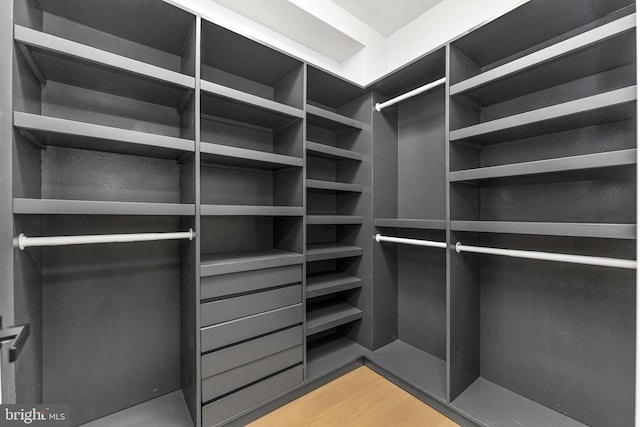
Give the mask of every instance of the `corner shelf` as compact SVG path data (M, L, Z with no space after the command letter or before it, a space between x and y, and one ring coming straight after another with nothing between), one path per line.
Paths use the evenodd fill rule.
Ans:
M363 129L363 123L359 121L310 104L306 104L306 110L308 117L307 122L313 125L332 130L339 130L348 129L359 130Z
M310 344L307 351L307 380L312 381L323 376L331 373L342 367L360 360L371 352L364 347L344 337L331 337L328 339L319 339Z
M100 201L74 200L43 199L13 198L13 214L75 215L131 215L176 216L191 216L195 215L195 205L191 204L152 203L130 202Z
M38 79L43 83L48 79L109 93L122 95L159 104L179 107L185 98L186 90L195 90L195 78L190 76L139 61L19 25L14 25L14 39L27 58Z
M510 116L451 131L450 136L450 141L465 141L483 144L502 142L582 127L633 118L635 114L636 86L627 87L547 107Z
M306 298L308 299L331 294L348 290L360 288L362 285L362 279L349 274L340 272L340 273L319 274L307 277L306 286Z
M203 204L200 208L201 215L206 216L303 216L304 210L302 207L288 206L254 206L232 205L213 205Z
M636 164L637 149L623 150L543 160L464 170L450 172L450 182L466 182L500 178L567 172L627 166Z
M632 62L632 56L627 53L633 41L636 17L634 13L572 37L481 73L451 86L450 95L462 95L480 105L491 105L545 88L550 87ZM597 62L589 58L598 58Z
M312 189L332 191L345 192L350 192L361 193L363 190L363 186L360 184L353 184L330 181L319 180L311 179L306 179L306 187Z
M219 275L247 271L302 264L304 260L303 254L275 249L267 250L248 252L212 254L204 254L201 256L200 269L202 277Z
M346 303L320 303L307 306L306 336L310 336L360 319L363 317L363 311Z
M45 148L48 145L127 154L176 159L188 152L195 152L195 142L191 140L112 127L77 121L15 111L13 115L14 126L24 132L33 133L30 140L41 148Z
M363 216L343 215L307 215L307 225L356 225L363 224Z
M586 425L521 396L482 378L478 378L475 382L468 387L465 391L452 402L453 406L463 413L475 420L482 420L483 425L520 425L566 427L586 427Z
M362 248L355 246L339 243L319 243L317 244L310 244L307 246L306 257L306 262L311 262L325 260L344 258L361 256L363 252Z
M636 224L574 223L530 222L490 221L477 221L451 220L451 231L459 231L489 233L516 234L542 235L553 236L600 238L623 239L636 239Z
M363 157L361 153L356 152L324 144L311 141L306 141L306 148L307 152L314 156L334 160L345 160L362 161Z
M303 167L303 159L296 157L260 151L204 142L200 142L201 163L221 164L244 167L272 170L277 170L292 167Z
M434 230L446 230L446 220L411 219L397 218L376 218L374 221L374 227L400 228Z

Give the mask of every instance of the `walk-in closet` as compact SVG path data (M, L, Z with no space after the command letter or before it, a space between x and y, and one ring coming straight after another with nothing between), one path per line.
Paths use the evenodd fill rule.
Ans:
M0 6L0 404L31 408L49 404L66 410L68 426L155 426L204 427L244 425L364 365L462 426L593 427L633 426L637 417L637 85L635 1L627 0L510 0L511 7L473 24L411 57L405 52L387 52L389 71L366 59L394 46L402 31L372 34L350 18L337 22L325 38L339 53L312 58L310 38L291 39L296 26L247 9L249 2L170 0L5 0ZM322 4L308 8L310 34L322 27ZM302 5L282 1L282 17L304 19ZM359 45L355 33L379 41L378 49ZM354 1L326 0L333 7L355 10ZM334 32L350 23L356 30L350 38ZM453 0L438 0L428 10L444 10ZM473 20L462 12L446 19ZM278 35L277 25L292 28Z

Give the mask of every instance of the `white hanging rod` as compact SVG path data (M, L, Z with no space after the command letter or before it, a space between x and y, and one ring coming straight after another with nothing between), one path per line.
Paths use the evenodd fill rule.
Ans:
M519 250L514 250L493 248L470 246L464 245L459 242L455 246L457 253L466 252L482 254L499 255L520 258L543 260L579 264L629 269L637 269L637 261L631 260L613 258L590 256L575 255L543 252Z
M429 90L445 83L446 81L446 77L442 77L442 78L432 82L408 92L397 97L391 99L382 103L376 103L375 108L377 111L381 111L385 108L389 106L393 105L404 100L420 94Z
M104 243L118 243L150 241L185 239L192 240L195 236L194 230L190 229L186 232L159 233L123 234L99 235L64 236L46 237L29 237L21 233L18 238L18 246L22 251L27 247L58 246Z
M447 243L443 242L425 240L402 238L392 237L376 234L375 238L376 242L384 242L397 243L418 246L430 247L443 248L447 248Z

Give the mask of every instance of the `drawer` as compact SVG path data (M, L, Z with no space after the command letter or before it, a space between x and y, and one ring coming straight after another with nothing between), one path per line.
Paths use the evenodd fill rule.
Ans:
M223 297L235 294L257 291L278 286L302 282L302 265L292 265L283 267L255 270L215 276L202 277L200 282L201 288L201 298L203 300Z
M302 344L249 363L208 378L202 381L202 402L210 401L247 385L301 363L303 359L303 349Z
M303 315L303 304L297 304L295 305L274 310L215 325L206 327L201 329L201 341L202 353L252 338L294 325L302 323Z
M208 427L220 425L223 422L254 407L264 401L286 391L291 388L299 384L303 381L303 369L301 365L295 367L280 373L230 395L202 407L202 419L203 427Z
M285 350L303 343L304 332L302 326L296 326L288 329L267 335L213 352L202 356L201 361L201 378L204 379L237 367Z
M208 326L284 307L296 304L302 302L302 289L301 285L292 285L267 291L230 298L202 304L201 311L201 326Z

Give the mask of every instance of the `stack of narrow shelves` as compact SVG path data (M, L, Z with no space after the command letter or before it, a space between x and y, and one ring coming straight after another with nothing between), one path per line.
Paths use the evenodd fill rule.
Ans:
M201 250L200 269L202 380L202 425L219 425L292 388L303 380L304 339L303 324L303 158L303 66L301 62L209 22L202 23L200 183ZM262 67L246 67L246 57L260 62Z
M451 242L552 252L584 254L618 258L635 258L636 101L635 14L630 2L598 2L597 7L576 11L583 3L571 1L553 5L534 1L450 44L450 156ZM631 366L634 328L625 321L635 308L628 300L633 292L633 275L608 268L577 268L571 264L518 261L508 258L451 253L451 309L452 313L451 352L458 355L449 368L452 405L466 415L489 425L509 423L567 426L630 424L633 418L632 383L622 366ZM546 22L508 44L500 43L506 34L532 22ZM522 358L544 345L547 361ZM612 315L583 317L584 312L604 311ZM555 337L555 330L567 335L572 343ZM594 351L594 347L616 349L616 357L607 350ZM615 290L608 285L616 280ZM614 336L605 331L618 330ZM589 355L578 359L575 354Z

